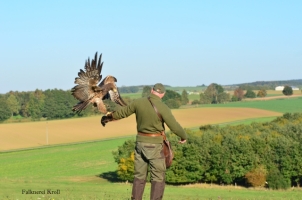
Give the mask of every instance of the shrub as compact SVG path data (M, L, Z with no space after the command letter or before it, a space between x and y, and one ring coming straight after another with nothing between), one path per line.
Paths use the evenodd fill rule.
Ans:
M125 158L121 158L119 163L118 165L118 169L117 174L119 178L120 179L124 181L131 181L131 183L134 179L134 152L132 152L130 156L131 157Z
M134 157L135 141L132 139L125 141L125 143L121 146L119 146L117 151L113 151L112 153L115 161L118 165L117 175L120 180L127 181L133 181L134 177Z
M266 172L267 174L265 167L262 165L260 165L246 174L245 177L246 178L248 183L252 185L254 187L264 186L266 181Z
M248 91L247 89L246 95L245 93L244 97L249 98L255 98L256 96L255 92L249 89Z
M178 101L173 99L169 99L165 101L165 103L168 107L172 109L176 109L180 107L181 103Z
M292 87L286 85L285 87L284 85L284 88L282 92L284 95L289 96L293 94L293 92Z
M267 96L267 93L265 89L262 89L258 91L257 96L258 97L263 97Z
M195 105L200 104L200 101L198 100L193 100L191 103L191 105Z
M231 101L234 102L239 101L238 96L237 98L234 94L231 98Z
M279 189L286 189L290 188L291 184L290 180L286 178L282 175L278 169L272 169L269 173L267 177L267 180L269 188L276 190Z

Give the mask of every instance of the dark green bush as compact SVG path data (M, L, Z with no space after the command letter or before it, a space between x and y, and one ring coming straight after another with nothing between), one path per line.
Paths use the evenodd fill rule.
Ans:
M176 109L180 107L181 105L180 101L179 101L173 99L169 99L165 101L165 103L168 107L172 109Z
M195 105L200 104L200 101L198 100L193 100L191 103L191 105Z
M270 122L262 123L253 123L249 125L226 126L224 127L209 125L201 126L198 131L193 131L189 129L185 129L188 136L187 143L182 145L178 143L179 138L174 134L166 134L171 143L175 155L172 166L167 170L166 177L167 182L173 184L195 183L204 182L232 184L236 183L246 186L262 186L266 175L269 188L274 189L287 189L293 184L299 184L302 180L302 113L296 113L294 114L287 114ZM129 140L113 154L116 161L119 165L123 157L123 167L129 165L125 162L131 157L135 145L134 140ZM250 178L249 182L244 181Z
M291 181L283 176L278 169L272 169L269 173L267 177L267 181L268 187L275 190L282 189L287 189L291 187Z

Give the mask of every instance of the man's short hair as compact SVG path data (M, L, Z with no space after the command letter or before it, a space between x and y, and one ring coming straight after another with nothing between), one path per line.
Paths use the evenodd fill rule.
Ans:
M153 86L153 90L161 94L165 93L166 91L165 86L164 88L163 84L159 83L157 83Z

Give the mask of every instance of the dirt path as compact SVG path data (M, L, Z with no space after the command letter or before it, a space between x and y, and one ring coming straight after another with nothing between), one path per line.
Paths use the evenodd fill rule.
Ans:
M267 100L280 99L293 98L302 97L302 94L293 94L295 95L287 96L273 96L260 98L256 98L250 99L251 98L242 100L245 101L255 101L259 100L257 101L261 100L259 101L265 100L263 101Z

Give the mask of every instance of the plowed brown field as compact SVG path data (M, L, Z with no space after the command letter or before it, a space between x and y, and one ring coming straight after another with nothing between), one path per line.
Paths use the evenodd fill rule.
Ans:
M100 123L100 116L83 118L37 122L23 123L1 124L0 127L0 151L41 146L48 145L86 141L134 135L136 134L135 114L122 120L109 123L104 128ZM256 118L276 116L281 116L282 113L250 108L192 108L190 109L183 109L173 110L173 113L178 122L185 128L195 127L207 124L215 124L247 119Z

